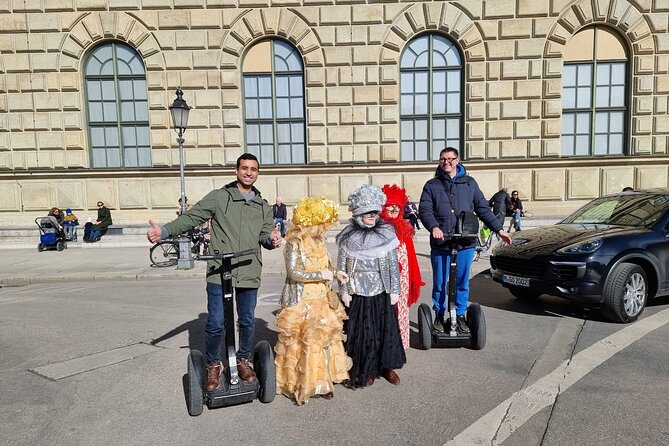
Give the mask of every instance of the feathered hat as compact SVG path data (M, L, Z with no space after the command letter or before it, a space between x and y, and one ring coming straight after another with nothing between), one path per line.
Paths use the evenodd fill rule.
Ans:
M301 199L293 209L293 223L302 227L308 227L323 224L334 223L338 222L339 214L339 206L333 201L324 196L320 197L308 197Z
M407 201L406 190L394 184L392 185L387 184L383 186L382 191L387 197L386 201L385 206L392 205L398 205L402 210Z

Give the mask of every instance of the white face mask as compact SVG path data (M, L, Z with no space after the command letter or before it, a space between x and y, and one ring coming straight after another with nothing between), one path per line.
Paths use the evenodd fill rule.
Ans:
M360 215L355 217L355 220L358 225L365 228L370 228L375 227L378 221L378 216L374 219L374 223L370 224L365 222L362 215Z

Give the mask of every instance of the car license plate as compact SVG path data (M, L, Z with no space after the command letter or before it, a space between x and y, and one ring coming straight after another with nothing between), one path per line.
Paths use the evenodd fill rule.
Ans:
M521 277L510 275L504 275L503 278L503 282L512 285L520 286L525 287L529 287L530 285L530 279L525 277Z

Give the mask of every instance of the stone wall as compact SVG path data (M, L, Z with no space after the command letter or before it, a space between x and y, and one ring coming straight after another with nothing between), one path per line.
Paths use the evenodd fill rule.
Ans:
M432 174L436 163L399 163L399 58L406 42L428 30L445 34L457 43L465 57L465 164L489 195L503 186L520 190L534 208L557 216L594 197L631 185L637 187L668 186L669 0L465 0L445 2L373 2L313 0L76 0L0 0L0 212L14 220L25 212L56 206L90 210L100 198L131 216L143 210L173 208L179 192L178 172L179 156L168 108L179 85L192 110L186 135L187 193L194 201L211 188L233 178L231 165L244 150L240 67L246 50L262 38L277 37L290 41L304 58L306 91L308 166L263 167L259 187L270 202L278 193L290 204L305 195L325 194L345 203L349 191L363 182L398 182L417 198L423 184ZM623 157L568 159L560 158L562 52L567 41L578 30L593 23L604 23L617 30L628 44L633 77L629 81L630 155ZM86 52L99 42L113 39L128 43L142 55L147 69L153 169L127 170L90 170L81 67Z

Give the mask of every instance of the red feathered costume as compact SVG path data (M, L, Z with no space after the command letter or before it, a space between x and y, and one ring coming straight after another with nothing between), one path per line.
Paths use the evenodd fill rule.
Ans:
M396 185L384 185L382 189L387 199L380 215L395 228L396 235L400 243L397 249L401 278L400 282L401 288L400 299L397 305L398 318L404 349L409 349L409 325L408 308L417 301L420 295L420 287L424 285L421 276L413 241L414 230L410 222L403 218L403 210L407 200L405 189L400 188ZM391 205L399 205L399 215L393 219L388 213L386 208Z

